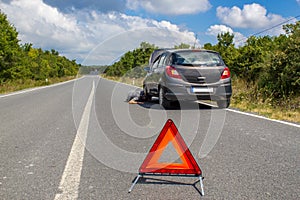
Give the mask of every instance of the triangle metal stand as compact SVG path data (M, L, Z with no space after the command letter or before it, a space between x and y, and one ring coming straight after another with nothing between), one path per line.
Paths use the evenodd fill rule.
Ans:
M142 176L143 178L143 175L139 174L138 175L135 179L128 192L129 194L131 192L138 181Z
M133 183L130 188L128 192L129 193L131 193L137 183L139 179L143 177L143 175L144 175L146 174L138 174L138 175L133 182ZM201 193L202 196L204 196L204 190L203 179L204 179L201 174L199 177L198 175L200 185ZM146 175L160 176L165 176L167 175L159 174L161 175L157 174L148 174ZM182 174L181 176L183 176Z

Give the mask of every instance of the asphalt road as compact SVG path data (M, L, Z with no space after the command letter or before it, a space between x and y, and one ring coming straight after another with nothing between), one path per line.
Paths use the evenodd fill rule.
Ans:
M87 76L75 81L44 88L31 90L0 97L0 199L51 199L176 199L300 199L300 125L278 122L241 113L229 109L223 110L211 106L194 103L182 104L173 109L167 110L162 109L155 100L139 105L130 105L124 101L128 92L137 88L103 79L96 76ZM140 166L168 118L172 119L191 151L203 172L205 196L200 196L198 179L194 177L148 177L139 181L131 193L127 192L137 174ZM174 150L168 146L166 150L171 155ZM164 159L170 159L166 155Z

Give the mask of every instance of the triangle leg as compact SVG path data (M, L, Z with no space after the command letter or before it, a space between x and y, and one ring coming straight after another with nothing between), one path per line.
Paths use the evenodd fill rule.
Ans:
M138 180L143 176L139 174L134 181L128 192L129 194L131 192L138 181Z
M201 191L201 195L204 196L204 190L203 181L203 177L201 176L199 176L200 184Z

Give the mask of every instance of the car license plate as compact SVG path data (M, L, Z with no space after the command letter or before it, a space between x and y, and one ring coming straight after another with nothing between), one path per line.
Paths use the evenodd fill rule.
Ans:
M192 87L191 90L192 93L212 93L213 92L213 88L198 87Z

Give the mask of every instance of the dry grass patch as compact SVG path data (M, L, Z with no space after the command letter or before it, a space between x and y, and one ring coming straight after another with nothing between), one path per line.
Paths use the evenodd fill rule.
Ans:
M48 85L52 84L66 81L74 79L76 77L71 76L70 77L54 78L50 78L46 80L37 80L39 81L33 80L21 80L9 81L2 84L0 84L0 94L3 94L17 91L30 88Z
M300 97L296 97L293 99L289 99L282 103L278 104L269 100L262 100L259 95L254 93L255 89L253 85L252 87L240 80L233 80L233 95L231 103L231 107L237 108L240 110L254 113L274 119L300 123L300 106L299 108Z
M144 86L143 85L143 82L144 78L132 78L124 76L125 77L114 77L110 76L102 75L102 77L107 79L115 81L124 83L135 86L140 87Z

